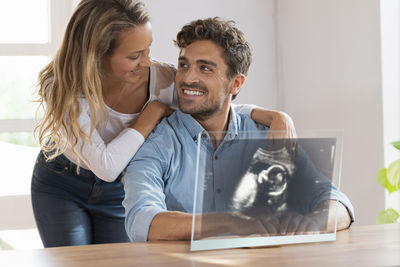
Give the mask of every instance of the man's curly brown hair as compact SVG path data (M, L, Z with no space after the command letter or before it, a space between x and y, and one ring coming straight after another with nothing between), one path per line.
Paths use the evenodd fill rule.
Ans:
M225 62L228 66L227 75L228 79L232 79L235 75L240 74L247 75L248 70L252 60L251 52L251 48L248 42L246 41L243 33L235 27L236 23L233 20L225 21L217 17L212 18L202 19L193 21L183 27L180 32L178 32L176 40L173 42L181 49L186 47L195 41L202 40L209 40L214 42L218 45L223 48L224 54L223 54Z

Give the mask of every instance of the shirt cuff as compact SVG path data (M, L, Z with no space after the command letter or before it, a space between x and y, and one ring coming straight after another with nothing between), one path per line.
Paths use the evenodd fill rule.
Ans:
M145 140L144 136L138 131L135 129L129 127L121 131L120 135L122 135L126 133L132 136L133 139L139 144L143 144L143 143Z

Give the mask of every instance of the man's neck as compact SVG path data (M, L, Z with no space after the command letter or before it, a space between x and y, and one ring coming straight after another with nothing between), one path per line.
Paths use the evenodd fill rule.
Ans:
M216 150L223 139L225 135L224 131L226 131L228 127L230 110L230 101L226 101L225 105L220 110L213 114L209 116L193 116L202 126L208 133L214 146L214 150Z

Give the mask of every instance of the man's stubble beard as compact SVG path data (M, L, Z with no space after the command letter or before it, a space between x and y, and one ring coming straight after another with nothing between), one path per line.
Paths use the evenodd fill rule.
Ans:
M215 105L211 107L203 106L202 106L198 108L189 109L191 108L186 109L182 109L180 105L180 107L181 111L185 113L189 114L195 117L209 117L221 110L222 105Z
M221 102L211 106L212 107L206 106L203 102L199 108L195 108L191 109L190 108L186 109L182 109L181 102L180 98L178 98L179 104L179 109L183 112L191 115L194 117L201 117L199 118L205 117L209 117L221 110L229 95L228 92L228 84L224 85L225 89L224 91L225 93Z

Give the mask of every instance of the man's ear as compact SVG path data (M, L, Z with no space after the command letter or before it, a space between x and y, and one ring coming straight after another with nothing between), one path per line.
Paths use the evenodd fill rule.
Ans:
M231 84L231 88L230 93L233 95L237 95L240 91L240 90L246 79L246 78L247 77L242 74L238 74L232 79Z

